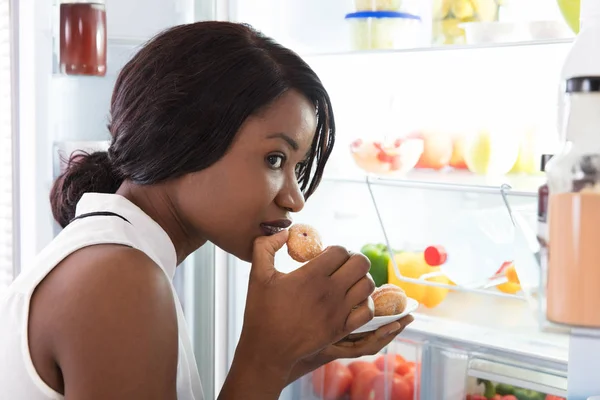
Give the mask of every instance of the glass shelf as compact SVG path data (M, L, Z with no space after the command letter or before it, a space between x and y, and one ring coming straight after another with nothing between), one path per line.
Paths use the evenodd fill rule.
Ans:
M345 56L355 56L359 57L383 55L415 53L470 51L468 50L489 49L521 47L538 47L556 45L567 45L573 42L574 38L567 38L563 39L540 40L530 41L525 41L507 42L484 44L456 45L431 46L427 47L420 47L401 49L379 50L351 51L336 51L314 52L308 51L302 52L299 54L303 57L315 59L315 58Z
M363 184L368 183L375 185L393 186L407 188L440 191L455 191L467 193L494 194L499 194L503 188L508 196L530 197L536 197L538 189L544 182L545 178L543 175L517 175L495 176L483 176L464 171L437 172L433 171L412 171L401 177L391 177L372 175L332 175L323 177L324 181L333 181Z

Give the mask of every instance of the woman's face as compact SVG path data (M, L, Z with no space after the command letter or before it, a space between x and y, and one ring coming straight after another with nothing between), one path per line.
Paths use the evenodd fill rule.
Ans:
M243 260L251 261L253 242L259 236L271 234L291 224L291 213L298 212L304 207L304 197L299 188L295 172L297 164L302 163L308 154L315 134L317 122L314 105L298 92L292 90L287 92L261 113L247 119L240 129L230 149L224 157L207 169L188 175L181 180L177 192L176 200L179 214L187 228L197 236L210 241L219 247Z

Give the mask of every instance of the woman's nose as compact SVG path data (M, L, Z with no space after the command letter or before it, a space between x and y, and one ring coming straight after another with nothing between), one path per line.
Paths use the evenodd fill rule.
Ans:
M288 185L280 191L278 196L276 200L279 206L291 212L295 213L301 211L304 207L305 202L304 195L301 190L296 179L293 179Z

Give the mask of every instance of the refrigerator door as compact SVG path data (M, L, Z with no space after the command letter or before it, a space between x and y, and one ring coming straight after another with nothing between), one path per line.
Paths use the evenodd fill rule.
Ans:
M58 231L50 212L48 194L54 177L59 170L58 151L71 152L73 143L77 149L110 139L106 127L112 90L119 71L145 41L164 29L174 25L200 20L215 19L219 2L212 0L106 0L107 16L107 48L108 68L105 78L60 75L56 67L57 47L58 1L18 0L0 0L0 16L5 16L9 1L19 13L12 14L19 23L12 28L19 33L19 76L14 75L13 82L19 89L18 105L22 105L14 126L19 132L17 166L20 200L16 205L27 212L15 217L16 230L12 233L16 244L22 238L19 249L15 256L22 259L14 265L26 268L32 264L33 258L54 236ZM207 245L191 256L178 270L175 283L188 319L203 385L208 399L216 397L214 389L215 353L219 347L218 335L214 333L216 313L226 314L214 306L215 286L215 248ZM3 49L6 24L0 20L0 70L4 72ZM3 266L0 270L0 286L5 276ZM0 82L0 94L11 85L5 85ZM0 221L4 219L4 208L0 206ZM0 112L0 123L5 123L4 113ZM11 148L2 141L2 149ZM1 180L0 189L7 185ZM0 247L4 248L4 242L0 240ZM6 108L2 101L0 109ZM6 171L3 167L0 174Z
M17 122L14 117L17 105L16 96L18 85L16 78L16 60L17 27L15 23L17 12L17 2L9 0L0 0L0 294L11 283L14 273L13 268L18 265L18 252L14 251L18 243L15 239L17 235L17 230L15 225L17 208L18 203L15 199L18 192L17 182L14 178L16 161L15 152L17 141Z

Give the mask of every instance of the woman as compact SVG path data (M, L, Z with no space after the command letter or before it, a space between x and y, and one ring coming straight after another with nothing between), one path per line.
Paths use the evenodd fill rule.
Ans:
M222 22L202 22L172 28L151 40L122 70L115 85L110 112L110 150L72 158L50 192L54 217L65 229L15 281L0 306L0 398L13 399L145 399L202 399L201 387L182 312L171 282L176 266L207 241L252 264L243 329L230 372L220 394L219 399L276 399L287 384L331 360L375 353L389 343L412 319L392 323L354 343L343 338L370 319L373 313L369 298L374 286L368 274L369 261L340 247L331 247L309 263L288 275L276 272L273 256L286 242L290 214L302 210L305 201L317 188L334 142L334 120L329 98L317 76L297 55L246 26Z

